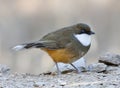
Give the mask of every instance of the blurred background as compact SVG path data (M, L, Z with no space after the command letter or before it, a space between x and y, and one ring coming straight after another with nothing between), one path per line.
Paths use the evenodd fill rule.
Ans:
M41 37L48 33L63 27L72 25L78 23L85 23L89 25L96 33L92 40L92 46L90 50L86 55L85 58L86 58L88 63L93 63L95 62L97 57L107 52L120 53L120 38L119 40L120 34L120 0L0 0L0 64L4 64L9 65L12 69L13 72L24 72L37 73L44 72L51 68L53 66L53 62L47 54L41 50L37 49L33 49L16 52L11 49L13 47L19 44L35 41L39 40Z

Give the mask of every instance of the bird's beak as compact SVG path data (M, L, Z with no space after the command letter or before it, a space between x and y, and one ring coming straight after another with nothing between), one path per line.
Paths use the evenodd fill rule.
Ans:
M91 30L90 35L91 35L96 33L92 31Z

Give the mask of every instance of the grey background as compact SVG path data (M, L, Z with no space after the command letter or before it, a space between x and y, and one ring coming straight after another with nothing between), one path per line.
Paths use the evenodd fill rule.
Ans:
M120 35L120 0L0 0L0 64L5 64L9 65L12 69L12 71L38 73L45 71L49 69L53 66L53 62L52 61L46 53L38 49L33 49L17 52L12 51L11 48L15 45L39 40L42 36L48 33L63 27L71 25L78 23L85 23L89 25L96 33L96 34L93 38L92 42L92 46L90 50L85 57L87 59L88 63L92 63L98 60L95 59L102 54L109 51L109 52L120 53L119 47L120 43L119 39Z

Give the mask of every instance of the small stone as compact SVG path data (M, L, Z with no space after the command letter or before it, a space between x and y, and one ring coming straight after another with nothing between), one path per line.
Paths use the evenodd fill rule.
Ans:
M120 74L120 66L108 66L106 70L106 72L110 74L114 73L115 74Z
M32 85L35 87L38 87L45 86L46 83L44 82L36 82Z
M60 85L61 86L65 86L67 84L66 81L60 80L58 80L58 81Z
M6 65L1 65L0 63L0 76L3 75L9 75L10 73L10 67L9 67Z
M97 72L102 72L106 70L107 67L108 66L103 63L94 63L96 64L92 64L88 66L88 68L90 71Z
M111 53L106 53L105 55L101 56L98 58L100 60L98 61L107 65L111 65L116 66L120 65L120 55Z

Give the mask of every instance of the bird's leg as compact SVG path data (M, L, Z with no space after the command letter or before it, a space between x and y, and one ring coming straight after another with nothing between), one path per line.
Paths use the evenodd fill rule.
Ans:
M71 63L69 64L76 69L77 73L80 73L81 71L81 70Z
M75 68L78 73L85 71L92 71L93 68L89 66L86 66L86 60L84 58L84 65L78 68L74 65L75 64L70 63L71 66Z
M56 61L55 64L57 68L57 74L60 75L61 75L61 73L59 69L58 63Z

